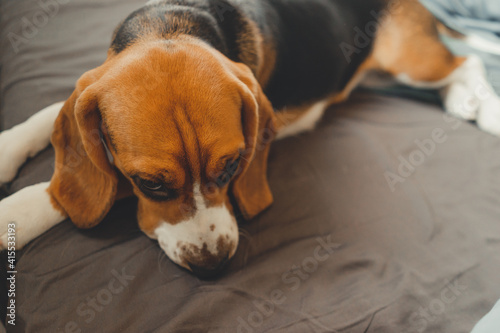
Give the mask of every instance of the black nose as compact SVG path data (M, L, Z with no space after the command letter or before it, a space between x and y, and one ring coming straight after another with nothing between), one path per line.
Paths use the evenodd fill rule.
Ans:
M189 263L188 264L192 272L200 278L203 279L212 279L218 276L223 270L223 269L228 261L229 261L228 256L226 256L214 266L206 266L208 267L200 266L195 264Z

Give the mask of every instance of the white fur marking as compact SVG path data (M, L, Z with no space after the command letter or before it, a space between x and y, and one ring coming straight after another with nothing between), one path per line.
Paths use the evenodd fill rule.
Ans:
M201 188L199 183L195 183L194 185L193 192L193 196L195 200L196 208L196 209L200 210L204 210L207 208L206 207L203 195L201 191Z
M305 113L302 117L280 129L276 137L276 140L283 139L283 138L299 134L300 133L313 130L323 115L328 104L327 101L321 101L316 103L309 109Z
M453 115L460 118L468 120L476 120L479 128L493 135L500 136L500 98L496 93L488 81L485 67L481 59L477 55L472 55L458 68L450 75L452 82L445 88L441 92L446 110Z
M51 135L53 131L55 121L64 103L60 102L52 105L40 111L21 124L0 133L0 183L6 183L13 180L22 164L30 157L32 157L49 145Z
M7 248L7 238L8 224L15 223L16 250L20 250L25 245L29 242L57 224L63 221L66 217L53 207L47 189L50 183L47 182L27 187L0 201L0 248Z
M401 82L410 86L418 88L441 89L440 91L446 111L456 117L467 120L476 120L479 128L493 135L500 136L500 98L496 93L487 79L486 70L482 61L477 55L470 55L465 62L447 77L439 81L433 82L420 82L414 81L405 74L398 75L397 79Z
M453 82L453 78L451 76L454 72L451 75L443 79L436 81L416 81L411 78L408 74L404 73L399 74L394 77L399 82L405 85L416 88L423 89L439 89L445 87L452 82Z
M229 258L233 256L237 248L239 235L238 232L238 227L235 219L224 205L217 207L213 207L207 208L199 184L195 184L193 192L196 205L196 213L192 218L173 225L164 221L159 224L154 233L161 247L168 257L176 263L187 268L183 260L183 256L182 245L188 246L192 245L202 249L206 243L207 250L215 256L218 255L217 244L221 235L227 243L232 242L232 247L229 254ZM212 224L215 228L212 232L211 228Z

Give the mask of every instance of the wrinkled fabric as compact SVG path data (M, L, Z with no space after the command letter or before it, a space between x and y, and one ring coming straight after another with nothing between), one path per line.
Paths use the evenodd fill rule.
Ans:
M493 41L500 42L500 2L496 0L420 0L435 16L449 26L465 34L472 32Z
M268 174L275 201L272 207L253 221L240 224L240 244L235 256L222 276L212 281L203 281L175 265L165 256L155 241L150 240L139 230L135 215L137 203L133 198L118 202L104 221L92 230L79 230L66 220L29 244L18 255L16 288L17 324L9 332L265 332L469 333L500 297L500 222L500 139L481 132L472 124L446 117L438 105L411 100L358 92L346 103L330 108L315 131L276 142L271 149ZM116 24L144 2L136 0L68 0L39 32L15 52L6 36L8 32L22 33L22 17L30 20L41 7L36 0L0 0L1 117L3 128L8 128L24 120L41 108L68 97L78 77L104 60L112 31ZM53 168L53 149L49 148L25 165L14 182L4 189L11 194L25 186L50 179ZM1 298L5 305L5 286L3 282ZM1 270L0 282L6 280L5 270ZM439 133L439 142L433 141L433 133Z

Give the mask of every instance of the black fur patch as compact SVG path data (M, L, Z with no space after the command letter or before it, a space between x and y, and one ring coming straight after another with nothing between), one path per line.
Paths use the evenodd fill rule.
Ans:
M376 21L370 11L378 12L385 7L381 0L349 0L345 1L325 0L267 0L274 10L267 24L273 27L267 29L272 32L277 50L277 60L275 70L265 92L275 108L279 109L286 106L296 105L321 99L332 93L341 91L353 75L356 70L369 54L371 50L373 40L369 40L368 44L355 53L348 59L344 54L341 47L342 42L354 46L356 34L355 27L364 30L369 22Z
M378 23L376 14L386 7L386 0L187 0L164 0L144 7L131 14L116 31L111 47L114 52L118 53L144 36L152 33L161 38L172 38L177 34L190 34L205 41L233 60L244 62L254 70L257 60L256 51L250 48L251 41L241 39L243 35L245 39L253 38L249 32L248 19L252 20L260 29L266 42L274 45L276 52L276 66L264 91L276 109L280 109L286 106L294 106L321 99L332 93L341 91L370 52L373 44L373 38L360 48L356 47L356 39L358 35L355 29L365 30L369 24ZM346 57L341 45L355 46L357 51Z
M119 53L142 37L151 34L155 35L159 38L163 38L167 39L179 34L185 34L192 35L204 40L216 48L226 53L227 49L224 37L213 15L204 9L185 5L184 3L189 1L165 1L140 8L127 17L118 29L115 34L111 47L115 53Z

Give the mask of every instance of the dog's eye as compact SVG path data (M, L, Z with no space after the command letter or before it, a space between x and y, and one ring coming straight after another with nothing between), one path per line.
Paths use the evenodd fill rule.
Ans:
M220 187L226 186L238 171L239 166L241 159L242 158L239 158L233 161L228 161L224 170L219 176L216 181L217 181L217 185Z
M142 183L142 187L150 191L159 191L163 189L164 188L163 184L159 183L156 183L152 181L147 180L143 180Z
M162 183L154 181L148 180L143 179L135 176L134 181L139 188L145 195L154 200L164 201L169 200L175 198L175 191L169 189Z

